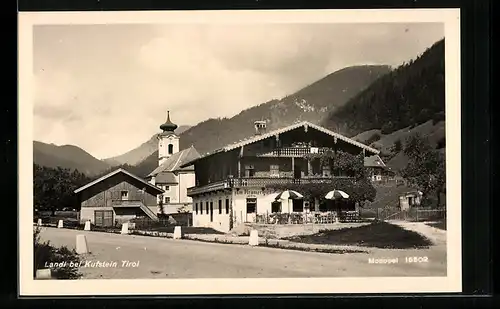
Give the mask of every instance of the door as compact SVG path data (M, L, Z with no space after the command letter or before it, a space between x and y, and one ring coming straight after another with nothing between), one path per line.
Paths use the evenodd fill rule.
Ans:
M94 223L96 226L100 226L105 227L113 226L113 211L111 210L96 210L94 214L95 214Z
M213 222L213 202L210 202L210 222Z

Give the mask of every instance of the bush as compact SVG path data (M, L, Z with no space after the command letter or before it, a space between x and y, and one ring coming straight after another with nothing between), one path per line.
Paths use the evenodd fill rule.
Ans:
M51 268L52 277L58 279L79 279L82 275L79 271L78 267L70 267L70 263L78 265L81 261L78 255L74 250L70 250L65 246L58 248L51 246L49 242L40 242L40 229L36 228L33 233L34 247L34 261L33 276L36 277L36 270L46 268L46 264L51 263L57 263L66 262L66 266L58 268Z

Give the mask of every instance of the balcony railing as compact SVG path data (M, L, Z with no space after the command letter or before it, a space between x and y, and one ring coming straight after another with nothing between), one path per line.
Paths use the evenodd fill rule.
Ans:
M111 202L112 205L120 205L124 206L128 205L135 206L139 204L139 203L143 203L143 200L139 199L112 199Z
M219 190L235 188L258 188L265 187L269 185L305 184L315 184L332 182L333 179L341 179L352 180L354 177L342 176L331 176L327 177L315 176L313 177L309 176L304 178L282 177L259 177L237 178L228 179L212 183L202 186L191 187L187 189L187 195L189 196L202 193L207 193Z
M322 147L285 147L281 148L277 148L269 152L258 155L261 157L301 157L307 154L316 153L323 153L329 150L331 150L330 148Z

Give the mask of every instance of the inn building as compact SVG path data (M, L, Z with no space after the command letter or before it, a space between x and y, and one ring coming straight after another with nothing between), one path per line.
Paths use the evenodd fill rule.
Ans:
M320 153L330 150L370 156L377 155L380 151L310 122L301 122L268 132L266 121L255 121L255 135L241 141L226 146L185 163L181 167L194 166L196 184L187 189L187 194L193 200L193 226L210 227L222 231L229 231L235 225L246 222L253 222L258 214L281 212L303 212L303 203L283 205L275 200L278 192L272 188L272 184L313 183L327 183L336 178L349 178L349 176L333 174L333 169L329 166L321 165L319 159L306 159L306 153ZM318 203L310 207L317 211L319 207Z

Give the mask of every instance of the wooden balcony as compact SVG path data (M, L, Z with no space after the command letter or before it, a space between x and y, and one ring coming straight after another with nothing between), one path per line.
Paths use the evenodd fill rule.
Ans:
M325 147L284 147L282 148L277 148L269 152L258 155L260 157L302 157L307 154L318 153L323 153L332 149Z
M190 196L198 194L214 192L220 190L236 188L261 188L270 185L274 185L278 184L282 185L291 184L300 184L323 183L327 183L332 182L333 179L343 179L350 180L354 179L353 177L341 176L328 177L314 176L308 176L303 178L281 177L259 177L237 178L228 179L208 184L208 185L193 187L187 189L187 195Z

